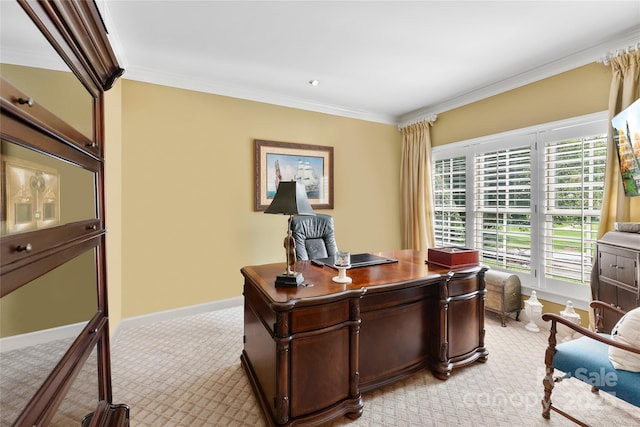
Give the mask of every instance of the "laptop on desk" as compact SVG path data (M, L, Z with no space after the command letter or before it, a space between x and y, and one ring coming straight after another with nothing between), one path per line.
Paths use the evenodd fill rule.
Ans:
M351 254L350 258L351 264L350 268L354 268L378 265L398 262L396 259L388 258L375 255L368 253L362 253L358 254ZM326 257L328 258L315 259L310 261L315 265L322 266L326 265L330 267L334 267L334 257Z

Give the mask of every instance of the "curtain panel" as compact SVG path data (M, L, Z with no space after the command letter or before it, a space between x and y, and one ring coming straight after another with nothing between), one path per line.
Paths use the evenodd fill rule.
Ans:
M403 141L401 165L402 217L402 247L408 249L424 250L434 246L434 232L432 182L432 162L430 132L431 122L424 121L402 128Z
M603 201L600 225L598 232L598 238L602 237L606 232L614 229L614 222L640 221L640 197L633 198L625 197L621 179L616 147L611 126L609 126L608 143ZM615 57L611 60L612 74L608 111L610 120L640 97L640 51L635 51Z

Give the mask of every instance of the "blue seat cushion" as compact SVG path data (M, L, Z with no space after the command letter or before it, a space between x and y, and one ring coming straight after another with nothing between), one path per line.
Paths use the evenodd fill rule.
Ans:
M640 373L621 370L616 370L611 363L608 356L608 345L586 337L580 338L556 345L557 352L552 360L555 368L571 376L619 398L636 406L640 406ZM605 338L610 335L600 334Z

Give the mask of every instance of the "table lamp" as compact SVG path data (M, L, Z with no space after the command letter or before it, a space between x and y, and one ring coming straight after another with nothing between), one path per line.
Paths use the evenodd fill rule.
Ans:
M295 243L292 236L291 225L291 219L293 215L315 215L306 194L305 186L301 183L296 181L281 181L278 186L273 200L265 212L269 214L282 214L289 215L287 234L284 241L284 245L286 252L286 271L276 277L275 287L296 287L302 283L304 279L302 274L293 270L296 259L295 252Z

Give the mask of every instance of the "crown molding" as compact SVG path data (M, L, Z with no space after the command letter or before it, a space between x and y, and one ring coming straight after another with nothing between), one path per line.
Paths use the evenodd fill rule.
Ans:
M413 122L420 121L423 117L428 117L497 95L505 92L594 62L601 62L607 52L625 48L635 45L640 41L640 24L629 30L595 46L583 50L567 56L563 58L540 66L534 69L484 87L462 94L443 102L425 107L398 117L398 127L403 127Z
M184 77L184 76L134 66L126 69L123 77L127 79L162 85L235 98L292 108L322 113L344 117L387 124L396 124L397 117L390 115L379 114L372 112L352 109L345 107L312 102L307 100L290 97L253 88L224 84Z
M173 87L298 109L379 123L396 125L399 129L413 123L435 117L440 113L496 95L600 60L609 52L637 44L640 40L640 24L595 46L583 50L501 81L459 95L440 103L429 105L400 116L388 115L333 105L314 102L256 89L193 79L156 70L146 69L129 65L122 46L116 34L109 33L108 36L116 56L126 71L122 78ZM111 17L104 0L95 0L107 28L113 28Z

